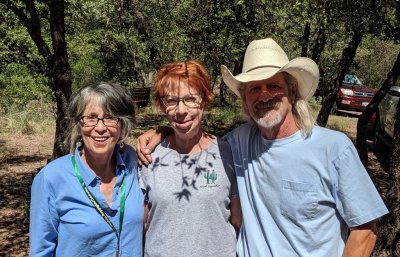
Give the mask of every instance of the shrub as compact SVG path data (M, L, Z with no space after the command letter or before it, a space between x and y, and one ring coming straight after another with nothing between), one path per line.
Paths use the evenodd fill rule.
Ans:
M342 118L338 117L336 118L332 117L329 121L327 125L328 128L339 131L344 132L346 132L350 125L350 121L347 119Z
M11 63L7 65L0 75L0 108L6 113L13 109L23 109L30 101L35 100L48 103L51 103L51 93L50 89L47 85L45 77L35 74L31 71L29 71L27 67L16 63Z
M21 109L13 107L8 110L8 112L3 114L0 120L0 126L2 127L2 131L7 132L19 133L26 134L33 134L47 132L51 131L55 124L55 118L54 105L49 103L33 100L28 102L25 108Z

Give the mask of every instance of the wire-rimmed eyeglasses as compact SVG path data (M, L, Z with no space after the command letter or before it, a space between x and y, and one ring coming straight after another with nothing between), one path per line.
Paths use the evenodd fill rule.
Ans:
M171 95L167 95L161 98L162 103L164 104L165 108L176 108L181 100L185 106L189 108L199 108L201 103L203 99L203 95L201 94L189 94L181 97L179 97Z
M120 118L111 116L107 116L102 118L92 115L86 116L84 115L80 117L80 118L83 123L83 126L90 127L96 126L100 120L101 120L106 127L116 127L118 124L120 120Z

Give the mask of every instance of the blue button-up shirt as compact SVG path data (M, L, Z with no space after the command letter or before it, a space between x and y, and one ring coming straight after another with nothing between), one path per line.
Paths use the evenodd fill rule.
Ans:
M84 191L75 174L71 160L71 155L67 155L53 161L44 167L36 176L32 184L30 218L30 256L64 256L68 257L79 256L114 256L117 248L117 235L96 210ZM126 193L125 211L121 235L121 247L120 256L142 256L143 200L143 195L138 185L137 176L137 157L133 148L126 146L122 149L117 145L114 153L116 157L116 172L117 176L112 198L112 207L109 207L104 196L100 191L100 179L82 162L78 150L74 153L79 170L86 185L118 231L119 226L120 198L120 186L125 175Z

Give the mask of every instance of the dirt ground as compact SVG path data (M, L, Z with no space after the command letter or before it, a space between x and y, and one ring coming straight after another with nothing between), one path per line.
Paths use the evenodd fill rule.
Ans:
M29 195L31 182L38 169L45 165L47 161L51 156L54 136L51 134L45 134L27 135L7 133L0 133L0 147L5 153L0 156L0 256L28 256L29 248L28 230L29 224ZM379 162L380 157L370 151L369 156L369 171L374 180L377 184L381 193L385 194L384 186L386 173L384 170L385 166ZM151 117L148 116L139 118L137 127L131 140L150 124L154 124L161 119L157 116ZM356 117L340 117L350 121L350 126L347 127L345 133L354 140L356 133Z

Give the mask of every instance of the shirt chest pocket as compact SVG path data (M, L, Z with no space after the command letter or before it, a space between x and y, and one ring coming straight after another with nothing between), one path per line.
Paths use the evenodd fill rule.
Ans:
M280 197L280 206L281 214L291 219L297 220L312 219L317 215L318 211L318 202L317 198L318 188L316 184L305 183L301 183L284 180L282 180L282 189Z

